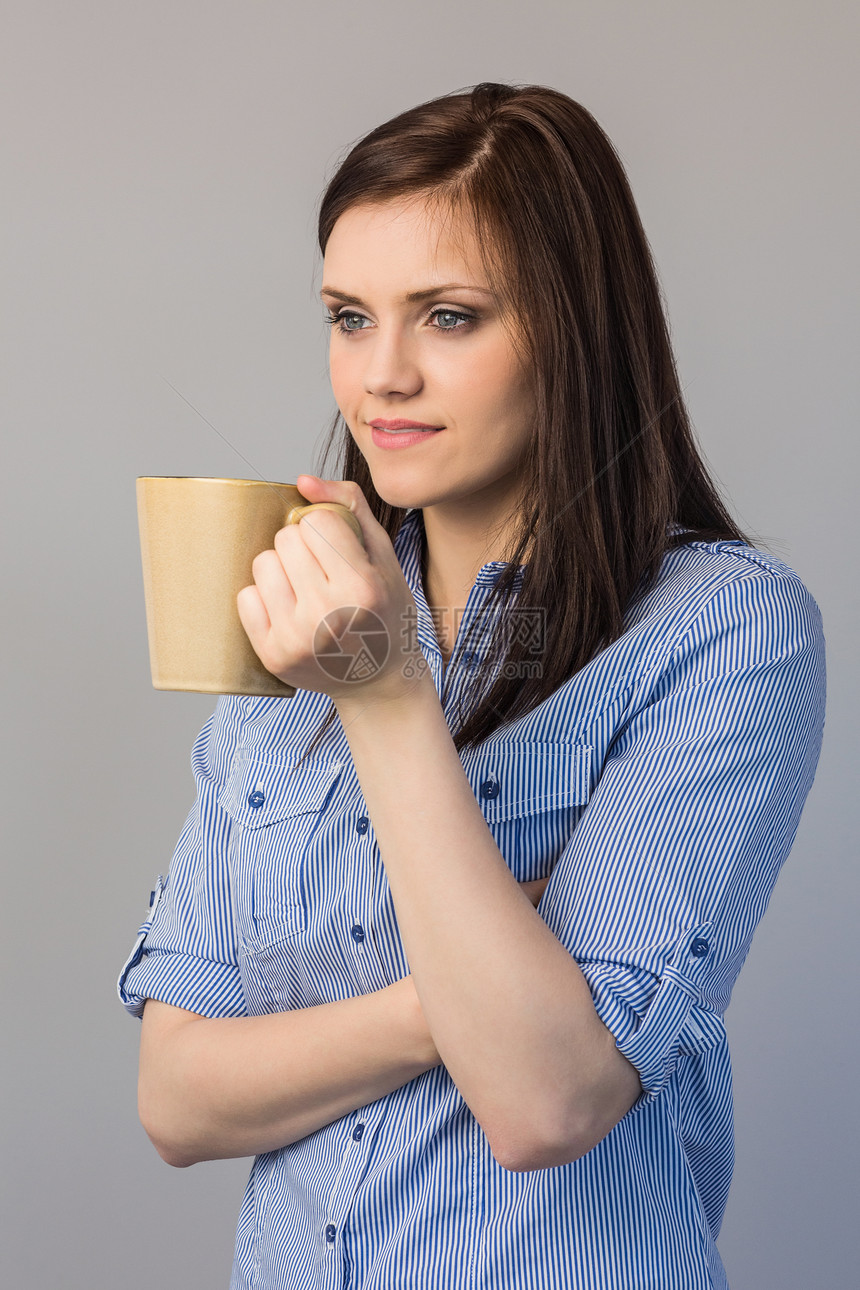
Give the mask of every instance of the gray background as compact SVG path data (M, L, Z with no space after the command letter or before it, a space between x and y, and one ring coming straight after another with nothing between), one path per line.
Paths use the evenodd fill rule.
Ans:
M857 286L856 14L849 3L627 3L373 2L29 2L2 4L3 238L3 464L5 703L3 749L5 1134L1 1255L8 1286L109 1288L226 1286L247 1161L172 1170L157 1158L136 1119L137 1023L122 1013L114 988L158 871L164 872L193 795L188 752L213 703L204 696L157 693L149 685L133 479L149 474L262 475L287 480L311 468L331 412L314 227L316 199L342 153L365 131L414 103L485 79L550 84L584 103L607 130L625 162L664 285L682 381L704 450L741 523L801 573L822 608L829 649L829 709L823 756L797 839L726 1015L735 1064L737 1164L720 1246L734 1290L794 1290L854 1283L856 1204L856 869L857 585L850 549L856 522L857 336L851 305ZM237 456L166 384L173 383L242 454Z

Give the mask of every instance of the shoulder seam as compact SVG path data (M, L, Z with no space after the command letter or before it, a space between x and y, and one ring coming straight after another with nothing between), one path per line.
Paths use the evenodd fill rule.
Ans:
M752 547L741 550L734 550L728 553L739 557L742 562L735 570L735 578L731 580L720 579L717 586L711 588L707 596L681 625L671 639L653 651L645 662L642 673L656 665L661 667L670 665L683 645L714 601L734 583L761 580L775 581L803 590L807 597L813 599L799 575L788 566L780 562L780 567L775 568L755 560Z

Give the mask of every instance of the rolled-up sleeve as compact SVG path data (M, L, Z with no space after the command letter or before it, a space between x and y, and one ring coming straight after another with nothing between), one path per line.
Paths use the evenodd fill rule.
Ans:
M797 576L753 568L719 588L661 660L633 686L627 717L612 744L586 809L553 870L540 909L543 918L575 958L589 984L596 1011L640 1075L643 1091L633 1109L659 1096L678 1065L679 1055L703 1053L725 1040L723 1014L782 865L790 850L817 765L823 732L825 693L824 635L817 605Z
M228 856L230 820L216 799L224 768L232 754L241 713L235 700L221 698L194 744L191 761L198 793L174 852L166 881L159 875L152 893L150 907L116 985L121 1003L132 1015L141 1017L146 999L156 999L209 1017L242 1015L247 1012L239 969Z

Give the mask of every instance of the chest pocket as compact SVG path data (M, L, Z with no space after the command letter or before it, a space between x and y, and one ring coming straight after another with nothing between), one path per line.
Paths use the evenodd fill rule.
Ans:
M334 794L343 769L343 762L326 760L308 761L297 765L294 759L260 757L238 750L227 782L219 795L219 803L233 823L230 851L239 930L246 949L255 952L293 936L305 930L307 913L304 863L307 849L321 819L322 813Z
M497 741L463 757L464 770L498 847L518 881L528 881L548 875L574 828L589 798L592 751L591 746L560 741L529 741L510 739Z

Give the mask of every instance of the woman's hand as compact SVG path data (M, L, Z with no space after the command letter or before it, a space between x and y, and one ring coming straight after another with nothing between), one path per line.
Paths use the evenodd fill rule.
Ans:
M365 548L341 516L332 511L318 510L277 532L274 548L257 555L252 566L254 585L243 588L237 596L238 615L257 655L268 670L291 686L328 694L335 702L347 698L399 698L409 693L429 672L417 639L415 602L387 532L374 518L362 490L355 482L324 480L301 474L296 482L309 503L332 501L350 508L361 526Z

